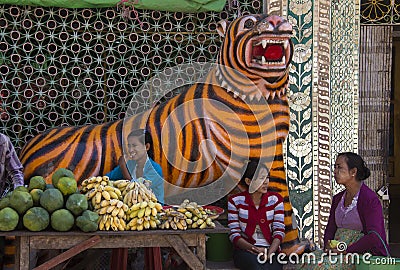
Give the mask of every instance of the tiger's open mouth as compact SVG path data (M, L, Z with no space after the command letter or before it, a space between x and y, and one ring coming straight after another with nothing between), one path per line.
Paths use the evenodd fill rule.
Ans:
M267 65L269 66L282 65L286 65L286 52L289 45L289 40L262 39L252 40L251 63L259 66L263 66Z

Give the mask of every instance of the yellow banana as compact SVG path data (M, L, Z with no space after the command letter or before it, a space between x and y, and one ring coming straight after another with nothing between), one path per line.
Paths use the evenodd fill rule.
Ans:
M145 210L144 216L150 216L152 213L152 208L148 207L146 207Z
M95 206L96 204L96 196L93 196L91 200L92 206Z
M157 213L158 213L156 208L151 208L151 215L155 217L156 215L157 217Z
M135 211L133 210L139 210L140 208L140 203L138 203L133 205L130 207L130 211L131 210Z
M107 191L113 191L114 189L114 187L110 186L106 186L105 184L104 190Z
M140 209L141 207L142 209L147 207L148 204L147 201L143 201L140 205Z
M140 218L144 216L145 212L146 209L144 207L142 210L141 208L138 212L138 217Z
M105 206L107 207L104 207L100 209L99 210L98 214L102 215L107 213L107 208L109 207Z
M177 226L175 222L173 221L168 222L170 223L170 227L174 230L177 230Z
M101 207L109 206L110 205L110 201L106 200L102 200L100 204Z
M149 229L150 227L150 222L148 221L144 221L143 225L144 229Z
M115 217L119 214L119 210L121 210L119 208L115 207L111 213L112 216Z
M205 229L207 227L207 223L205 222L203 222L200 226L199 228L201 229Z
M156 229L157 228L157 224L155 220L150 220L149 223L150 223L150 227L153 229Z
M119 199L119 196L113 191L108 191L109 194L111 198L115 199Z
M117 188L113 188L115 189L113 190L115 194L116 193L118 196L118 197L122 196L122 195L121 191Z
M160 203L155 203L155 209L156 207L157 211L161 211L163 207L162 206Z
M182 230L184 230L184 226L179 222L177 222L176 224L175 222L177 229Z
M110 201L110 205L115 206L119 203L119 200L115 199L111 199Z
M108 230L110 229L111 222L111 218L113 217L108 217L106 222L105 225L105 229Z
M107 200L110 200L111 198L110 194L108 194L110 193L106 191L102 191L102 193L101 193L103 197Z
M167 221L169 220L165 221L164 226L165 229L169 229L170 227L169 221Z
M106 212L108 213L112 213L113 211L116 207L114 204L114 206L110 205L112 206L108 206Z
M101 197L102 193L101 192L97 192L95 196L95 204L100 204L101 201Z
M139 210L135 210L131 212L130 217L130 218L134 218L138 216L138 214Z
M122 201L118 201L116 205L119 209L120 208L122 207L124 203Z

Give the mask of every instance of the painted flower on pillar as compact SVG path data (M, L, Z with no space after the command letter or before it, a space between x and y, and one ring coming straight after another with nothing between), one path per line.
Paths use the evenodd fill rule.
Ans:
M306 43L308 44L296 44L294 48L293 60L294 62L299 64L304 63L309 60L312 54L311 49L308 43L312 42L310 41Z
M307 108L310 104L311 100L310 101L310 96L307 94L302 92L298 92L290 95L289 100L290 104L290 108L295 111L301 111Z
M291 11L297 15L302 15L308 13L311 9L313 1L305 0L291 0L289 4L289 7Z
M298 138L290 142L289 149L290 153L297 157L303 157L310 153L312 146L310 142L302 138Z

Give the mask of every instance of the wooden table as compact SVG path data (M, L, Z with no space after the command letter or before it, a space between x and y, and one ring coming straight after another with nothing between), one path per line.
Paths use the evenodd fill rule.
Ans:
M0 236L15 236L17 244L16 251L16 260L15 265L16 269L25 270L29 269L30 249L59 249L66 250L65 252L35 268L36 270L49 269L89 248L122 248L145 247L172 247L178 253L191 269L206 269L206 234L221 233L226 233L230 230L219 223L215 221L216 227L212 229L189 229L184 231L180 230L160 230L126 231L99 231L87 233L79 231L60 232L52 231L44 231L38 232L22 231L0 232Z

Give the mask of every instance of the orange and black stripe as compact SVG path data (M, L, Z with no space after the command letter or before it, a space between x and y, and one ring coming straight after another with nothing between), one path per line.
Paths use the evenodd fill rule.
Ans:
M296 251L298 240L297 230L292 227L292 207L290 202L283 157L283 143L288 133L290 117L287 95L289 65L293 52L293 45L290 39L292 27L279 16L255 15L247 15L239 18L230 23L222 22L218 25L218 31L225 36L216 66L210 71L204 82L193 85L185 91L142 114L129 117L123 121L80 127L65 127L53 129L36 137L26 145L21 154L21 160L25 168L25 176L42 175L50 182L51 173L60 166L74 171L77 179L82 180L91 176L105 174L113 168L122 152L122 141L132 129L145 128L152 135L154 160L161 165L165 179L169 183L182 187L195 187L204 186L220 178L228 169L230 177L238 181L247 159L258 159L270 168L270 186L272 190L280 193L284 198L286 234L282 248L289 251ZM199 150L200 143L208 140L207 152Z

